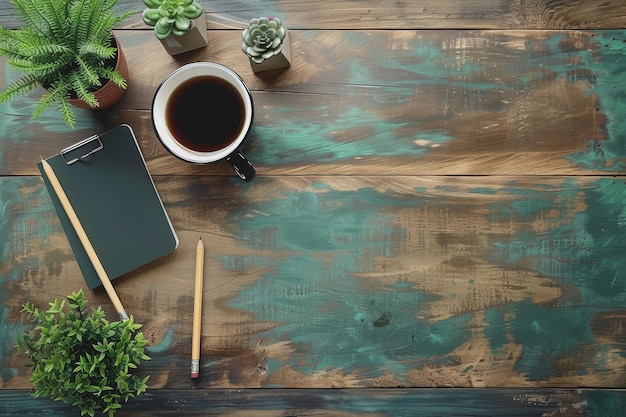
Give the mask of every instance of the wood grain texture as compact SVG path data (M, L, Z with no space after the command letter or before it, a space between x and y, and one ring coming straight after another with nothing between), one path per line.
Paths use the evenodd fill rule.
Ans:
M626 382L623 369L625 287L621 281L626 243L623 236L626 189L625 181L601 177L427 177L291 176L261 177L249 184L213 176L157 178L157 186L181 240L179 250L115 283L126 308L144 327L152 360L145 365L153 388L190 388L188 370L193 304L194 253L199 234L206 246L201 376L199 388L286 387L488 387L551 386L622 387ZM29 300L39 304L85 286L39 177L2 178L3 206L10 213L2 235L13 257L2 262L6 314L4 334L21 330L18 311ZM7 388L26 388L28 384L20 356L8 349L3 353ZM92 294L92 303L105 306L115 316L103 291Z
M296 31L292 34L293 66L285 72L255 76L239 47L239 35L228 31L212 32L207 49L173 60L149 32L121 32L119 36L126 50L131 71L130 86L122 102L113 111L79 113L78 129L69 130L55 111L30 124L30 109L41 91L34 91L29 97L0 105L4 117L0 122L7 140L1 142L2 175L37 174L34 159L57 152L60 147L125 122L134 127L153 174L215 173L230 175L230 168L190 166L167 154L154 135L149 112L152 98L161 80L181 64L200 60L215 61L231 67L242 76L252 91L256 108L254 124L245 150L262 174L420 175L437 174L457 175L520 174L565 175L624 172L626 157L623 93L626 79L625 35L623 31L580 32L516 31ZM385 60L372 58L384 54Z
M384 0L375 2L366 0L353 1L325 0L313 2L302 0L275 2L252 2L244 0L197 0L204 7L209 29L241 29L250 18L266 15L274 15L284 18L289 28L310 30L325 29L378 29L382 27L393 29L455 29L460 28L487 29L626 29L626 3L622 0L611 1L559 0L465 0L445 1L423 0L400 1ZM150 30L141 20L140 12L144 9L143 4L133 0L120 0L117 7L124 11L137 11L134 15L122 24L127 28ZM0 5L0 26L14 27L20 24L15 17L15 13L8 0L1 0Z
M177 251L117 280L115 287L128 312L143 326L151 358L139 371L151 375L149 394L130 403L118 416L303 416L307 415L360 416L462 415L607 417L620 415L625 406L626 298L626 121L626 1L541 0L379 1L286 1L202 0L208 25L208 47L172 59L140 19L141 1L119 0L119 10L138 10L115 31L125 48L130 70L129 89L117 107L105 112L78 111L78 127L70 131L54 111L33 122L29 117L40 90L0 107L0 380L0 415L76 415L76 411L46 400L32 400L25 359L12 348L13 336L29 329L18 312L25 301L40 306L86 286L36 168L36 161L84 138L127 122L133 128L181 242ZM232 67L250 87L256 107L254 125L243 150L260 174L251 184L239 181L225 162L204 166L185 164L167 153L155 137L150 114L152 97L162 79L184 63L209 60ZM255 75L240 50L240 32L251 17L278 15L290 31L292 67ZM199 235L206 246L201 375L195 382L188 375L192 328L195 250ZM110 318L117 316L103 289L87 293L91 306L102 306ZM0 26L15 27L18 23L9 1L0 1ZM0 88L18 76L1 61Z
M621 390L576 390L558 389L538 390L521 388L500 390L472 389L433 390L429 389L409 390L405 389L385 390L372 389L364 390L320 390L316 389L298 390L289 390L289 396L280 390L162 390L157 393L151 391L139 398L132 400L115 414L119 417L172 417L181 415L195 417L221 416L246 417L251 415L263 417L281 416L302 417L314 415L332 417L408 417L418 415L437 417L461 416L468 417L496 416L501 417L534 417L557 416L580 417L612 417L620 415L626 402L626 393ZM52 413L56 416L76 416L75 411L66 406L43 399L34 399L22 392L3 389L0 393L0 417L14 416L17 411L22 415L39 415L43 412Z

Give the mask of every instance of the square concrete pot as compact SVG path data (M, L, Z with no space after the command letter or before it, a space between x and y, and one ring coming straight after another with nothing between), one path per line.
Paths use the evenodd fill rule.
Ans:
M171 35L166 38L161 40L162 45L166 50L172 56L202 48L207 46L207 39L206 18L204 14L191 21L191 27L184 35L180 36Z
M260 63L255 62L249 58L252 69L254 73L274 69L286 67L291 66L291 59L289 37L289 32L287 31L283 40L283 47L280 53Z

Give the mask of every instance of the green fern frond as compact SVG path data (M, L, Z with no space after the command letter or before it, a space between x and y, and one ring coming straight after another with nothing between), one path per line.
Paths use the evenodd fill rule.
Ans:
M102 85L99 79L97 72L98 68L97 66L89 65L89 63L80 56L76 56L75 61L78 67L79 78L81 83L88 86L88 88L93 87L99 87Z
M38 106L33 113L32 117L33 119L38 117L53 104L59 101L63 96L66 92L64 90L61 83L57 83L49 87L41 97L38 102Z
M98 77L109 80L121 88L126 89L127 87L127 83L125 79L116 71L105 67L101 67L97 69Z
M94 35L91 39L91 41L97 43L106 44L110 42L111 36L111 32L106 30L107 27L112 27L119 23L121 20L113 15L109 15L103 17L98 23L97 21L93 29Z
M53 105L58 105L61 111L62 116L67 125L74 128L76 121L75 115L69 100L69 91L66 87L70 81L64 80L58 82L50 87L42 96L39 100L37 107L33 113L32 118L34 119L40 116L45 111Z
M33 89L37 86L38 78L32 75L27 75L12 83L8 85L5 89L0 92L0 104L10 100L19 95L23 95L27 93Z
M74 53L66 47L61 45L48 44L46 45L34 46L24 50L24 55L21 60L22 62L26 62L30 61L35 67L43 63L50 63L50 61L68 63L67 57Z
M1 54L10 58L13 57L28 58L28 51L33 45L38 36L33 35L29 30L21 29L11 30L0 28L0 52Z
M78 98L86 103L93 108L100 106L98 102L94 95L89 91L89 84L85 83L80 74L74 71L69 77L69 81L73 91L75 92Z
M79 55L82 57L91 57L95 58L99 60L103 60L110 59L114 57L117 51L115 47L108 47L101 44L95 43L89 43L82 45L79 51Z
M40 35L47 35L43 30L50 29L49 25L40 12L37 6L32 1L22 0L11 0L11 2L15 7L21 19L23 20L27 27L37 29Z
M32 79L40 81L43 83L51 78L54 78L65 65L65 62L52 61L41 64L35 64L29 61L24 61L17 59L9 60L8 63L15 68L29 75Z
M72 39L78 40L79 39L85 39L87 35L86 30L86 20L90 19L89 13L89 4L82 2L75 2L69 4L68 14L70 19L76 23L72 29ZM73 47L77 48L80 46L76 43Z
M74 127L76 122L76 118L71 106L69 102L69 98L67 96L63 96L59 101L59 106L64 120L69 127Z
M118 14L114 13L115 6L118 0L103 0L98 3L101 3L100 18L95 23L93 30L96 35L92 39L94 42L106 45L110 43L111 37L111 32L109 28L114 27L136 12L132 11L129 11Z
M44 78L52 74L55 70L59 70L71 63L71 58L73 51L66 46L57 44L47 39L39 37L26 30L19 29L17 30L0 30L0 54L7 56L7 62L14 67L25 73L40 74Z
M40 35L52 37L58 41L67 37L66 24L65 18L67 3L55 0L12 0L21 17L29 27L38 29Z

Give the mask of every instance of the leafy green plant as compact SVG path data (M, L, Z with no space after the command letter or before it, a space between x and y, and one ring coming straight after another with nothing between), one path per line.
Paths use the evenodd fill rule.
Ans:
M25 74L22 78L6 87L0 94L0 103L10 100L31 90L39 84L48 90L42 96L33 114L34 119L53 104L59 105L65 121L69 126L75 126L75 116L70 104L70 98L78 98L93 108L98 107L99 103L93 92L110 80L121 88L126 88L126 81L110 62L116 58L117 49L112 39L112 28L131 13L116 14L113 9L118 0L11 0L25 25L16 29L0 28L0 55L7 57L7 61L11 66Z
M191 20L195 19L202 15L203 9L201 5L195 0L142 0L147 7L142 14L144 22L148 25L154 27L155 36L159 39L165 39L171 34L178 36L184 35L191 27Z
M245 54L249 56L252 61L256 63L261 63L265 60L279 54L283 48L283 41L286 35L286 30L278 17L259 17L251 20L248 27L242 33L242 49Z
M112 417L122 404L146 391L148 376L141 378L131 373L142 361L151 359L143 352L146 342L138 330L142 325L134 323L132 316L128 321L107 322L101 306L88 312L82 290L68 295L67 300L50 302L48 311L39 310L29 303L23 306L22 313L35 323L34 329L18 338L16 347L27 354L30 360L26 365L33 368L30 379L35 388L34 397L48 397L80 408L82 415L94 416L96 409Z

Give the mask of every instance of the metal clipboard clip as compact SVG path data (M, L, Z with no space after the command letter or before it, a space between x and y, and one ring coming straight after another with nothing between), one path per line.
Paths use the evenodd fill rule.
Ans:
M98 135L94 135L64 149L60 153L66 164L70 165L87 157L103 149L103 145ZM95 147L89 148L85 153L84 147L92 143ZM80 156L70 156L78 152Z

